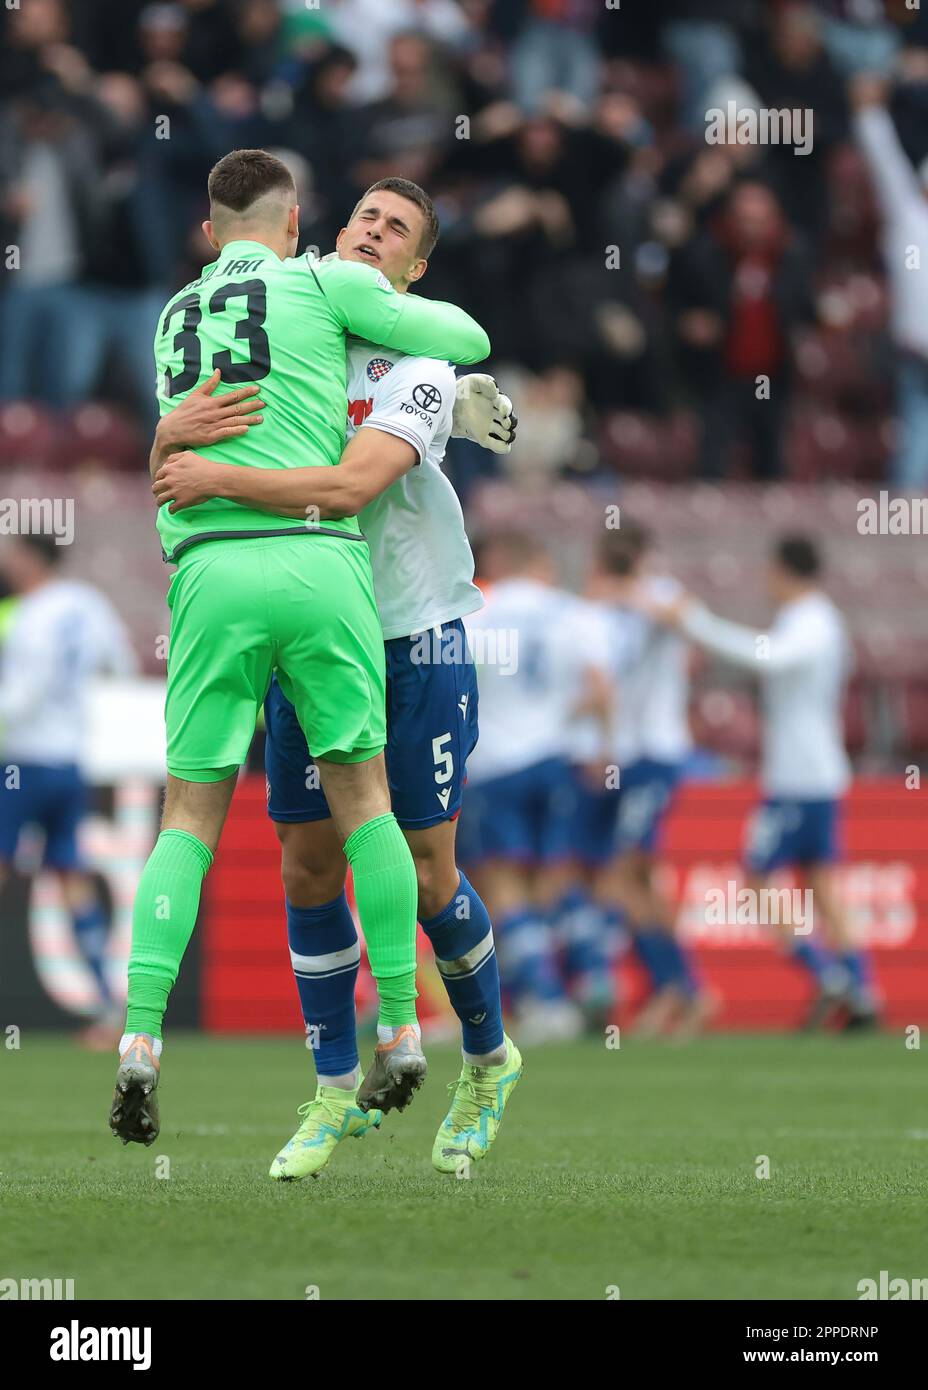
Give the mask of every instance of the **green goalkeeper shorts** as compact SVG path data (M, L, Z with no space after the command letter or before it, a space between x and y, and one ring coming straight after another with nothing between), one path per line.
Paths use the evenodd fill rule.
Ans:
M364 761L380 753L386 741L384 643L375 597L369 552L366 542L298 533L292 537L211 540L194 547L181 557L167 596L172 615L166 704L167 758L169 773L184 780L209 783L230 775L246 760L257 718L275 668L284 693L294 705L312 755L338 762Z

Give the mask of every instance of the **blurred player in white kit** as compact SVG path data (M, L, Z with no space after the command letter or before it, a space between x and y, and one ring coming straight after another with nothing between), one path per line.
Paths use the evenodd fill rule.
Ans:
M577 1035L584 1023L581 1007L565 990L554 923L563 915L571 851L569 819L564 810L572 801L571 773L566 758L567 731L580 710L604 717L609 694L594 629L585 626L585 605L554 585L553 562L541 539L518 531L494 537L483 549L481 573L492 582L486 606L465 621L479 675L481 735L469 762L460 836L463 851L497 924L503 990L527 1041L539 1042Z
M28 535L9 540L0 552L0 563L15 595L0 652L0 897L15 857L21 833L26 826L37 826L44 834L43 863L57 875L81 955L93 977L97 993L96 1023L84 1035L87 1043L111 1043L109 1020L117 1011L106 977L107 915L95 882L80 853L79 828L88 808L88 789L81 771L88 683L102 673L129 675L137 668L128 633L109 601L92 586L56 577L56 567L64 551L51 536Z
M612 634L610 643L619 695L612 755L619 772L618 787L587 800L577 830L590 861L597 866L597 897L631 933L635 952L648 977L651 994L635 1025L639 1032L650 1035L670 1028L682 1036L699 1030L714 1006L700 985L691 954L675 933L675 908L660 885L659 864L663 826L691 748L688 714L689 684L687 643L648 616L646 606L667 604L682 592L676 579L650 572L652 541L646 528L624 516L619 527L603 535L589 591L608 611Z
M840 817L852 773L843 737L843 701L853 653L841 613L820 586L822 563L817 546L804 535L785 535L775 545L768 571L768 589L777 613L766 634L720 618L686 595L664 610L663 617L706 650L757 675L761 682L763 713L761 780L763 800L749 826L745 857L750 886L758 893L775 871L789 865L800 870L812 895L814 921L811 933L807 923L781 923L781 940L794 961L812 978L816 993L806 1026L819 1026L834 1014L846 1028L861 1028L876 1021L876 1007L868 954L854 942L835 884L834 864L840 857Z

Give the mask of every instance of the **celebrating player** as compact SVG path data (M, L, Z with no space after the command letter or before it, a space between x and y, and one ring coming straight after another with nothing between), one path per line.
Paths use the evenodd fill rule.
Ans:
M769 589L777 614L767 634L721 619L686 596L664 612L688 636L709 651L756 674L762 682L764 713L761 782L764 799L749 828L746 860L750 875L749 887L759 894L770 874L786 865L800 868L812 893L815 918L824 925L825 934L793 931L797 924L781 923L783 940L793 959L811 975L818 991L807 1025L823 1023L829 1015L843 1009L845 1026L855 1028L874 1023L875 1007L868 955L854 944L834 880L833 865L838 856L841 801L850 781L850 766L843 740L842 705L852 652L841 613L820 587L821 558L813 542L803 535L787 535L776 543L769 570Z
M579 709L602 709L609 697L599 676L598 632L575 597L554 586L552 559L538 536L517 532L494 536L484 549L484 572L493 583L486 608L467 625L479 649L483 734L470 768L463 833L465 862L472 863L499 927L505 989L525 1035L538 1043L576 1036L584 1024L579 1000L567 997L560 968L554 922L564 915L570 843L569 820L565 810L573 796L566 756L572 719Z
M713 1006L702 990L688 949L676 938L674 909L660 885L657 871L661 832L690 747L687 709L689 688L686 644L641 612L642 605L669 601L681 591L674 578L649 572L651 534L630 518L624 518L619 529L604 533L592 588L612 613L619 685L618 735L614 751L620 774L619 793L601 793L590 818L596 829L589 836L590 850L603 863L598 888L601 899L623 915L632 933L634 949L648 977L652 993L636 1024L640 1033L653 1034L672 1027L682 1035L700 1029Z
M454 1171L463 1156L482 1159L496 1136L503 1109L521 1072L521 1057L503 1031L493 931L485 906L456 864L455 839L466 761L477 739L477 687L461 618L482 604L459 502L440 465L452 430L502 452L512 439L511 406L485 375L456 380L448 363L412 357L369 342L353 342L348 354L348 447L331 478L311 469L289 469L284 489L272 474L247 473L189 454L172 457L156 476L155 496L180 508L205 496L226 496L305 517L308 507L325 516L357 511L370 547L387 660L387 769L393 808L414 857L418 886L418 913L463 1032L463 1066L450 1109L433 1145L433 1162L440 1171ZM269 811L281 842L290 949L308 1036L314 1045L318 1090L297 1132L271 1165L272 1177L301 1178L324 1167L344 1133L331 1121L359 1085L354 996L360 952L344 890L346 865L324 790L319 787L297 712L276 681L266 702ZM407 180L390 178L376 184L361 198L336 243L340 258L374 264L402 294L422 277L439 231L434 209L425 192ZM388 1057L420 1045L412 1030L394 1039L381 1030L373 1067L357 1095L362 1108L380 1102ZM184 407L162 424L158 450L196 442L211 424L206 398L189 406L199 414L197 430L184 421Z
M57 566L65 550L51 536L25 535L5 543L3 563L17 598L9 607L0 658L0 710L2 762L7 774L0 781L0 895L24 825L36 824L45 832L44 861L58 878L80 953L93 976L97 995L94 1024L83 1034L86 1044L112 1046L116 1008L106 975L107 920L105 907L79 848L78 831L87 808L88 790L80 770L89 680L99 674L129 675L136 669L135 658L126 629L105 595L86 584L58 578Z
M171 585L172 630L166 707L169 779L161 834L140 880L134 915L128 1013L110 1125L123 1140L151 1143L159 1129L156 1099L163 1013L197 915L202 882L213 858L237 778L275 668L283 692L295 706L349 862L380 1001L380 1025L389 1041L405 1040L378 1067L379 1088L394 1102L406 1099L425 1074L415 1013L416 874L408 848L391 810L384 766L384 652L367 545L350 506L319 526L274 505L269 512L219 496L179 511L162 505L157 520L167 560L179 565ZM298 461L314 474L335 473L345 438L346 333L356 333L396 349L473 362L490 348L483 329L457 308L397 294L376 266L296 257L299 212L293 179L283 163L262 151L242 150L222 158L209 176L210 216L203 229L219 257L167 304L154 344L163 413L218 368L224 385L262 382L264 425L212 445L238 476L281 474ZM354 1091L338 1091L338 1125L344 1133L361 1133L380 1118L357 1107Z

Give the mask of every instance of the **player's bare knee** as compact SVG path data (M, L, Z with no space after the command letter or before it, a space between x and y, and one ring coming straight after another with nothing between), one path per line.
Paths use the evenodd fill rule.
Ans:
M418 888L418 913L420 919L430 919L444 910L457 892L460 881L460 875L453 856L419 852L413 852Z
M298 862L286 863L282 864L281 875L287 899L292 906L306 908L321 906L338 898L344 886L344 874L339 875L331 869L319 871L308 867Z
M335 900L345 887L346 865L330 822L320 822L309 825L277 825L278 838L281 844L281 875L287 899L293 906L306 908L320 906Z
M220 779L203 782L188 781L169 774L162 820L162 830L181 830L197 838L215 854L237 781L238 768L231 768Z

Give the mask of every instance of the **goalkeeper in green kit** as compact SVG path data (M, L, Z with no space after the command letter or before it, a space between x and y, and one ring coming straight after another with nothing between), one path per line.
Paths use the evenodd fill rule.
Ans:
M141 877L135 902L127 1019L109 1125L126 1142L152 1143L160 1130L157 1100L163 1015L197 916L200 897L273 670L298 715L352 870L358 907L380 999L379 1031L397 1039L390 1104L403 1105L425 1074L415 1010L416 875L410 852L391 811L383 755L386 740L384 650L368 549L355 518L308 522L217 499L173 513L163 505L157 520L166 559L177 566L167 595L172 617L166 712L169 775L161 834ZM295 186L286 165L261 150L239 150L222 158L209 176L210 218L203 228L219 257L168 303L160 318L155 346L162 414L218 369L223 390L260 382L263 427L213 445L209 454L221 463L260 468L337 465L345 443L346 333L408 353L472 364L489 354L489 339L476 322L454 306L396 293L380 272L354 262L294 257L299 233ZM347 1111L344 1121L355 1134L380 1121L380 1111Z

